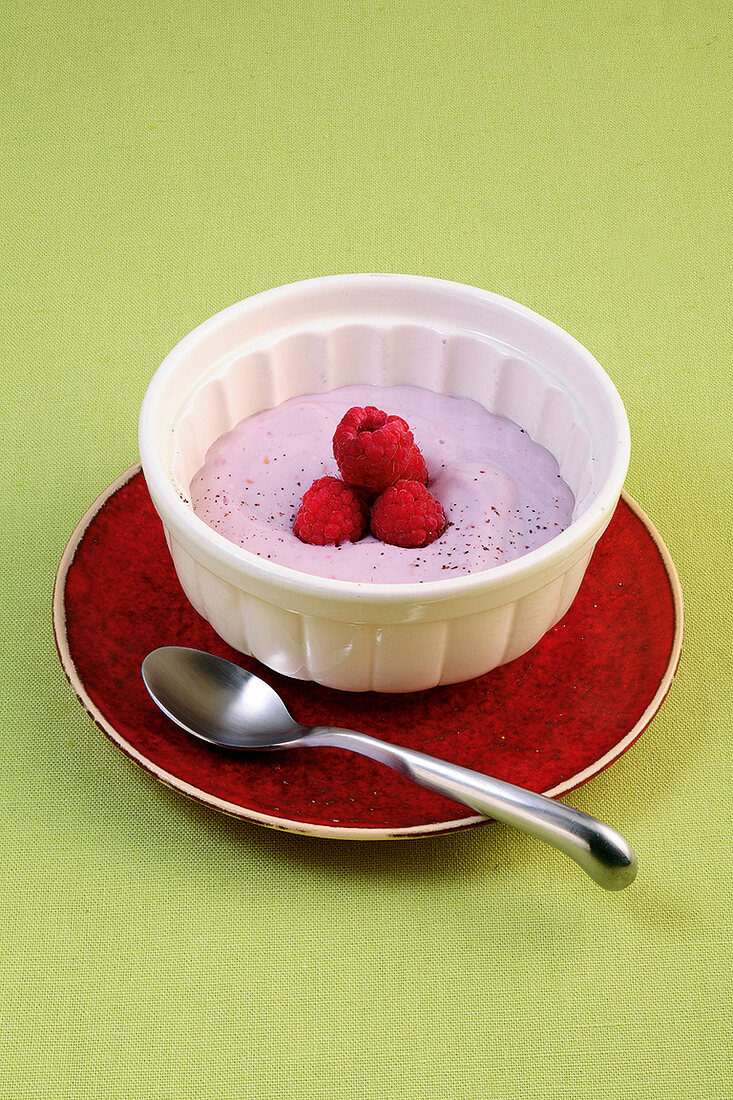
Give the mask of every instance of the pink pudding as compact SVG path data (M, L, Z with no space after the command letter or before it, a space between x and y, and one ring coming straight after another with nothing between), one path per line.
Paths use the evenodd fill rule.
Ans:
M385 583L424 582L450 578L499 566L543 545L571 523L575 499L560 474L556 459L512 420L493 414L472 399L451 396L412 386L351 385L326 393L298 397L245 419L209 447L204 464L191 481L191 503L197 516L227 539L253 553L301 572L347 581ZM408 549L382 543L369 534L358 541L320 547L300 542L291 529L303 495L317 477L340 475L331 449L335 428L349 407L373 405L406 419L427 462L430 492L442 503L449 525L437 540L424 548Z

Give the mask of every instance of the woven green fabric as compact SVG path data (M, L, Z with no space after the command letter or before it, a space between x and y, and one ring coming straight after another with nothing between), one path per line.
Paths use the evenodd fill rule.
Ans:
M730 42L725 5L706 0L541 0L525 5L471 0L223 3L18 1L4 5L3 66L3 480L1 835L3 1097L299 1100L593 1098L729 1098L731 1094L731 599L729 74ZM634 447L627 487L658 526L679 569L686 601L687 634L680 671L663 709L631 752L566 800L618 826L638 850L639 880L622 894L605 894L559 855L504 827L383 845L310 840L238 823L185 800L136 768L102 737L72 695L56 657L49 611L54 574L64 546L85 508L137 455L136 420L144 388L164 353L199 321L251 293L300 278L346 271L396 271L435 275L496 290L552 318L591 348L615 380L628 408Z

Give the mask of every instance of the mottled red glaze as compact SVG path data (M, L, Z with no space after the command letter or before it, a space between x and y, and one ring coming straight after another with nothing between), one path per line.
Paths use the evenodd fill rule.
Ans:
M153 764L204 793L251 811L317 825L393 829L458 821L471 815L466 808L419 788L383 766L339 749L293 750L277 754L238 754L212 749L188 736L162 715L146 693L140 674L141 659L152 649L164 644L182 644L218 653L257 672L279 690L294 715L305 725L328 724L345 726L393 740L540 791L551 790L597 763L631 732L642 733L644 715L669 672L678 629L673 587L660 551L639 515L623 500L595 552L579 594L566 617L525 656L470 682L407 695L351 694L281 677L228 647L190 605L181 591L142 475L138 472L107 499L83 532L65 579L66 636L71 657L88 698L118 735Z

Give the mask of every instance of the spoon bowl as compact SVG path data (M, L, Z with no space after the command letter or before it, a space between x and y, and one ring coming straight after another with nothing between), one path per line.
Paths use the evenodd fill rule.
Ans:
M547 797L484 774L355 731L326 726L303 727L290 714L277 692L254 674L216 655L183 647L162 647L148 654L142 663L142 676L149 693L161 710L181 728L212 745L239 750L283 750L293 747L336 747L359 753L383 763L415 783L516 828L547 843L574 859L596 883L609 890L620 890L635 880L637 860L629 844L614 829L575 809Z
M149 693L163 712L186 731L214 745L240 750L261 750L287 747L301 739L308 730L294 721L278 693L264 681L231 662L202 651L181 647L164 647L151 652L142 663L142 675Z

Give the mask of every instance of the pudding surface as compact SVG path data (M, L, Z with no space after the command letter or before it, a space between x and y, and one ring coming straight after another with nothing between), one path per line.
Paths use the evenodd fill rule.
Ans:
M510 561L546 543L572 522L574 496L560 475L556 459L512 420L496 415L469 398L451 396L412 386L377 387L355 384L325 393L303 396L248 417L214 442L189 487L194 513L227 539L262 557L306 573L355 582L398 583L433 581L489 569ZM332 451L332 436L345 411L354 406L372 405L405 418L425 458L430 479L428 489L443 505L449 526L437 540L424 548L409 549L388 545L367 534L357 542L331 546L305 545L291 530L302 496L316 478L340 475Z

